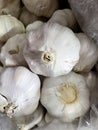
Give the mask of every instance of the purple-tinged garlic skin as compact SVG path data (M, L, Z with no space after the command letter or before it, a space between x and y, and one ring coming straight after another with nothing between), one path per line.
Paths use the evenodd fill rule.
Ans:
M28 33L27 32L27 36L28 42L24 48L24 55L25 59L29 66L32 71L37 74L45 76L57 76L66 74L70 72L78 61L79 59L80 43L78 39L72 31L72 30L68 28L63 26L56 23L48 23L44 24L39 28Z

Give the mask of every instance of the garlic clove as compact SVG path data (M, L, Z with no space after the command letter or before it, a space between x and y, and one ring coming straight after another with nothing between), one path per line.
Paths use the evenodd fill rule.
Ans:
M34 112L36 109L39 103L40 93L40 81L38 76L27 69L28 68L22 67L12 67L14 68L8 67L10 68L4 68L0 74L0 82L1 84L0 89L0 93L5 96L8 102L8 105L4 107L5 113L10 117L19 117L28 115Z
M37 29L43 25L45 23L41 21L37 21L33 22L33 23L28 25L26 28L26 32L32 31Z
M70 72L78 61L79 59L80 43L79 41L73 32L68 28L63 26L56 23L46 23L36 30L34 30L28 33L27 35L28 43L25 45L24 50L24 55L25 59L29 66L32 71L37 74L45 76L57 76L66 74Z
M27 43L26 36L25 34L16 34L16 35L8 39L8 40L5 45L1 48L0 58L2 63L3 63L4 66L12 66L21 65L26 66L27 65L25 60L23 56L23 48L26 43Z
M84 33L78 33L80 34L76 34L76 35L80 41L81 48L80 49L80 58L77 64L75 65L74 70L76 72L89 72L93 67L96 63L98 59L98 49L97 45L92 42Z
M0 14L3 15L8 15L9 14L15 17L18 17L20 12L20 0L4 0L0 1Z
M25 6L28 10L29 11L32 13L33 13L38 16L41 16L50 17L53 13L58 7L58 1L56 0L47 0L49 1L45 0L35 0L37 1L33 0L29 1L27 0L22 0L22 2L23 2Z
M88 90L86 82L84 77L80 75L73 72L70 72L68 75L64 76L57 77L51 78L46 78L44 82L42 87L41 98L41 102L43 106L47 109L48 113L54 117L59 119L65 122L71 122L77 118L85 114L89 108L90 104L89 97L89 90Z
M17 19L14 17L10 15L1 15L0 18L0 40L1 42L5 42L11 37L18 33L19 34L20 33L24 33L25 32L25 28L23 24Z
M74 15L73 14L72 10L68 9L64 9L62 10L56 10L53 14L51 18L50 18L48 22L55 22L61 25L66 26L70 28L75 29L77 25L77 23Z

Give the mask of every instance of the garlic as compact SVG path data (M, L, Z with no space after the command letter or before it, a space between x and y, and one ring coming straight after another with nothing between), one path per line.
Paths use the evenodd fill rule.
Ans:
M47 112L45 116L45 122L48 123L52 122L54 118L55 117L53 117Z
M77 23L72 11L69 9L64 9L62 10L58 10L54 12L52 16L48 22L55 22L60 24L61 25L66 26L70 28L75 29L77 24Z
M5 114L6 112L9 117L19 117L28 115L34 112L36 109L38 105L40 96L40 81L38 76L27 69L28 68L23 67L19 66L21 67L11 67L3 69L1 73L0 74L0 82L1 84L0 89L0 93L3 99L4 100L0 100L0 111L3 107Z
M96 63L98 59L98 49L97 45L92 42L84 33L78 33L80 34L76 34L80 41L81 48L80 51L80 58L77 64L75 65L74 70L74 71L79 72L83 72L81 71L85 72L89 72L93 67Z
M42 87L41 100L42 105L47 109L48 113L54 117L59 119L65 122L71 122L77 118L85 114L89 108L90 103L89 102L89 92L86 83L85 78L82 76L73 72L72 72L65 76L56 77L52 78L46 78L44 82Z
M24 25L17 19L14 17L10 15L1 15L0 18L0 40L1 42L5 42L11 37L18 33L19 34L20 33L24 33L25 31Z
M24 7L22 10L21 15L20 13L20 18L19 18L24 24L25 25L27 26L28 24L32 23L37 20L42 20L43 18L37 16L33 13L31 13Z
M23 56L23 48L26 43L27 43L26 36L25 34L16 34L16 35L8 39L8 40L5 45L1 48L0 58L2 63L3 63L4 66L12 66L21 65L26 66L26 64L25 60Z
M58 7L58 1L56 0L47 0L49 1L45 0L35 0L37 1L33 0L29 0L31 1L26 0L22 0L25 6L28 10L29 11L32 13L33 13L38 16L41 16L50 17L53 13Z
M66 74L70 72L78 61L79 59L80 43L79 41L72 31L68 28L63 26L56 23L46 23L36 30L34 30L28 33L27 35L28 43L25 45L24 50L24 56L30 68L34 73L45 76L57 76Z
M44 114L44 110L42 106L40 105L39 105L35 112L33 114L26 116L24 116L20 118L21 117L17 118L16 117L17 124L18 122L18 127L22 130L28 130L32 128L40 122L41 122L42 119Z
M0 15L4 15L11 14L13 16L18 17L20 12L20 0L1 0L0 3Z
M92 91L92 89L96 86L97 82L97 79L98 77L96 73L92 71L91 71L87 73L80 73L85 77L87 84L88 88Z
M17 127L16 123L6 116L6 114L0 112L0 130L19 130Z
M32 31L37 29L43 25L45 23L41 21L37 21L33 22L33 23L28 25L26 28L26 32Z

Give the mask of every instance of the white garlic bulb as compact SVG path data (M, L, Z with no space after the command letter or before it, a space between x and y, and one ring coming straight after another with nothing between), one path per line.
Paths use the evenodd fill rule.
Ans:
M48 22L55 22L60 24L61 25L66 26L70 28L75 29L77 24L75 17L73 14L72 10L68 9L64 9L62 10L56 10L53 14L51 18L50 18Z
M27 69L28 68L22 67L11 67L3 69L1 73L0 74L0 84L1 82L0 89L0 94L4 97L2 98L6 98L6 102L4 99L2 100L0 100L0 110L3 107L5 114L6 112L9 117L19 117L28 115L34 112L36 109L38 105L40 96L40 81L38 76ZM3 106L1 104L2 102ZM4 102L2 101L4 100Z
M0 41L3 42L7 41L8 39L16 34L23 33L25 32L25 28L23 24L17 19L14 17L10 15L1 15L0 18Z
M44 24L39 28L30 32L28 32L27 39L28 39L28 43L25 45L24 50L24 56L31 70L36 73L40 75L47 76L57 76L66 74L70 72L76 64L77 63L79 59L80 43L78 39L72 31L68 28L63 26L56 23L47 23L45 24Z
M74 71L79 72L87 72L91 70L96 63L98 59L98 46L91 41L84 33L78 33L80 34L76 34L80 41L81 48L80 49L80 58L77 64L75 65L74 70Z
M20 0L1 0L0 3L0 15L4 15L11 14L13 16L18 17L20 12Z
M73 72L72 72L65 76L56 77L52 78L46 78L44 82L42 87L41 100L42 105L47 109L48 113L56 118L57 118L65 122L70 122L81 116L85 114L89 108L90 103L89 102L89 91L86 84L85 78L82 76Z
M23 48L26 43L27 43L26 36L25 34L16 34L16 35L8 39L8 40L1 49L0 56L1 62L2 62L4 66L12 66L21 65L26 66L26 64L25 60L23 56Z
M28 130L32 128L38 124L39 123L40 123L44 115L44 110L41 104L40 103L38 107L33 114L26 116L20 117L15 119L17 123L19 128L22 130Z
M0 130L19 130L17 127L16 123L12 120L6 116L6 114L0 112Z
M53 13L58 7L58 1L56 0L32 0L30 1L26 0L22 0L26 8L32 13L33 13L38 16L43 16L50 17Z
M30 24L26 27L26 32L27 32L38 29L38 28L44 24L44 22L40 21L36 21Z

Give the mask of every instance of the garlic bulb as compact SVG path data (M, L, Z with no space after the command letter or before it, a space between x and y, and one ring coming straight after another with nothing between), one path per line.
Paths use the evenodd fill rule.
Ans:
M74 34L69 28L63 26L56 23L46 23L36 30L34 30L28 33L27 35L28 43L25 45L24 50L24 56L31 70L35 73L45 76L57 76L66 74L70 72L78 61L79 59L80 43L78 39Z
M31 1L26 0L22 0L26 8L32 13L33 13L38 16L43 16L50 17L53 13L58 7L58 0L29 0Z
M22 10L21 15L20 13L20 18L19 18L24 24L25 25L27 26L28 24L32 23L37 20L42 20L42 18L37 16L33 13L31 13L24 7Z
M22 130L28 130L32 128L40 122L41 122L42 119L44 115L44 110L42 106L40 104L33 114L26 116L21 117L14 119L17 121L18 127Z
M42 87L41 100L42 105L47 109L48 113L54 117L59 119L65 122L70 122L81 116L85 114L89 108L90 103L89 102L89 92L87 87L86 82L83 76L80 75L73 72L72 72L65 76L56 77L52 78L46 78L44 82Z
M1 0L0 3L0 15L5 15L3 14L7 15L5 14L11 14L13 16L18 17L20 12L20 0Z
M1 15L0 18L0 41L3 42L7 41L8 39L18 33L19 34L20 33L24 33L25 31L24 25L17 19L14 17L10 15Z
M80 33L78 34L77 35L78 39L79 37L81 47L80 52L80 58L77 64L75 65L74 70L74 71L79 72L83 72L81 71L86 72L87 72L91 70L96 63L98 59L98 49L97 45L92 42L84 33Z
M12 66L21 65L26 66L26 64L25 60L23 56L23 48L26 43L27 43L26 36L25 34L18 34L14 36L10 38L9 38L5 45L1 48L0 58L2 63L3 63L4 66Z
M75 29L77 24L77 23L72 11L69 9L64 9L62 10L58 10L54 12L52 16L48 22L55 22L60 24L61 25L66 26L70 28Z
M37 29L45 23L41 21L36 21L34 22L33 23L28 25L26 28L26 32L32 31Z
M36 109L38 105L40 96L40 81L38 76L27 69L28 68L22 67L14 67L12 68L11 67L3 69L1 73L0 74L0 84L1 82L0 89L0 93L2 97L2 100L0 100L0 111L1 109L10 117L19 117L28 115L34 112ZM2 108L3 106L3 110Z
M17 127L16 123L6 116L6 114L0 112L0 130L19 130Z

